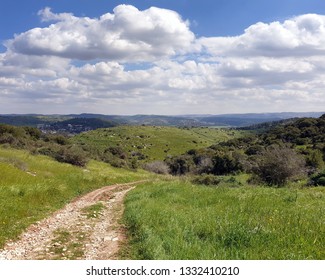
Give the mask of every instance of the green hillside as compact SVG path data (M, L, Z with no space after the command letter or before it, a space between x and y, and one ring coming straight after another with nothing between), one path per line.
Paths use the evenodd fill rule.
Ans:
M324 226L325 188L267 188L259 186L249 187L241 177L242 187L238 182L234 185L230 177L228 182L219 187L206 187L194 185L182 180L148 183L133 190L127 195L125 218L130 234L129 246L125 250L125 258L150 260L165 259L198 259L202 260L211 259L231 259L256 260L271 259L294 260L298 259L307 260L323 260L325 256L325 230Z
M6 240L15 238L28 226L34 222L47 216L54 211L60 208L77 196L106 185L140 180L149 176L145 171L132 172L122 169L113 168L106 164L94 161L90 161L84 169L67 164L58 162L45 156L35 156L25 151L0 148L0 249Z
M108 147L118 147L129 156L135 155L146 161L158 160L162 160L167 156L180 154L191 149L207 147L213 144L231 139L239 136L241 132L232 130L211 128L185 128L145 126L119 126L114 128L104 129L100 129L83 133L72 138L71 141L84 147L92 148L103 154Z

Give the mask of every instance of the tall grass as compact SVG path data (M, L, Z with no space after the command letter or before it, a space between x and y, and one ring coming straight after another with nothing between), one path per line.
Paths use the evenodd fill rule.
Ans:
M325 188L295 189L277 189L258 187L253 188L249 187L230 188L224 187L212 188L192 185L181 181L172 181L168 182L158 182L137 188L128 194L126 201L125 221L130 231L130 240L128 253L124 258L149 259L325 259L325 231L324 227L325 207Z
M0 148L0 249L6 240L16 238L27 226L36 221L47 216L52 212L62 207L68 202L77 196L81 195L92 190L109 184L127 182L143 179L149 175L144 172L132 172L121 169L112 168L106 164L92 161L88 165L86 169L82 169L68 164L59 163L45 156L35 156L31 155L27 152Z

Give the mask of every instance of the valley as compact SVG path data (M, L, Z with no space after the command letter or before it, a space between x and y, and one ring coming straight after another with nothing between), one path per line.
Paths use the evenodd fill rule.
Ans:
M254 126L247 130L206 127L179 127L140 125L117 125L86 131L73 135L45 133L34 127L0 124L0 248L5 249L2 253L2 258L31 259L93 259L101 258L132 259L324 259L325 229L324 219L325 209L324 116L317 118L301 118L260 126L254 132ZM113 198L111 192L102 195L70 213L78 214L79 224L60 226L59 222L45 238L44 246L36 245L38 255L25 253L33 250L33 246L23 252L19 245L31 228L41 233L43 222L94 192L115 184L123 184L121 200L112 208L121 210L108 210L107 206ZM117 227L123 228L123 238L114 239L119 249L110 257L101 252L100 243ZM96 222L102 231L82 234L89 221L95 229ZM108 221L118 213L119 217L112 225ZM10 254L11 246L18 254ZM131 188L132 182L142 182ZM69 210L65 219L69 222Z

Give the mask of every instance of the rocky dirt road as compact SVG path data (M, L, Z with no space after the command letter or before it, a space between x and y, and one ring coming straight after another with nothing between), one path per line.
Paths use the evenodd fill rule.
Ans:
M104 259L102 260L116 259L120 246L125 240L125 230L119 221L123 213L123 201L125 194L135 186L143 181L107 186L87 194L70 203L49 217L30 226L20 237L17 241L7 243L2 251L0 249L0 260L34 260L43 259L47 260L58 259L84 259L93 260Z

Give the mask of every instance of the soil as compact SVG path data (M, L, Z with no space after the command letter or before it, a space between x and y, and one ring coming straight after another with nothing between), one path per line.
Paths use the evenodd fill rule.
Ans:
M49 260L64 260L68 259L81 260L113 260L118 258L119 249L126 239L125 230L124 226L120 222L124 209L123 200L127 192L143 181L131 182L133 183L110 185L94 191L74 200L62 209L56 212L49 217L32 225L19 237L17 241L8 242L0 252L0 260L38 260L42 259Z

